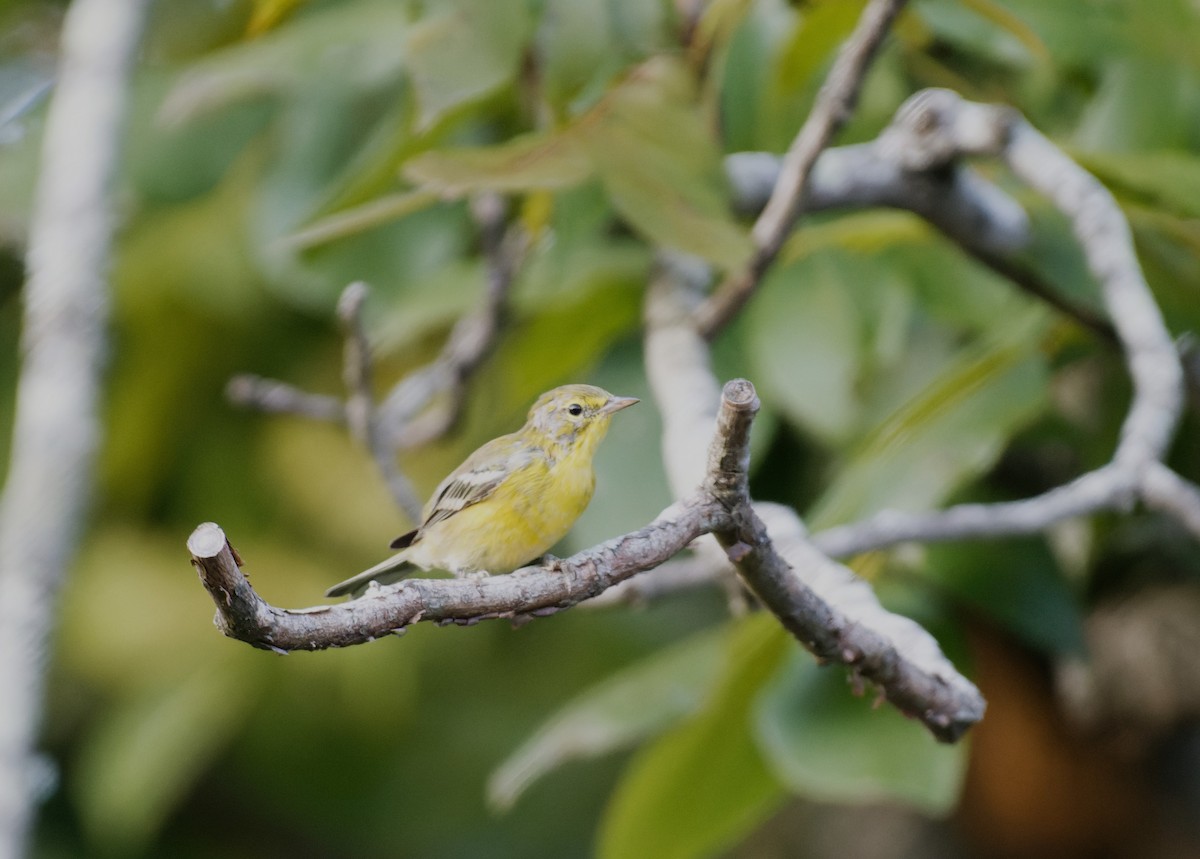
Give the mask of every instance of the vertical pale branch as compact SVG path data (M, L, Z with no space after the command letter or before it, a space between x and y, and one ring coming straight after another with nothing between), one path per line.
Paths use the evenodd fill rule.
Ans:
M439 355L434 361L399 381L379 406L384 425L389 428L392 445L397 449L411 449L435 440L450 430L459 417L465 404L468 380L494 348L507 314L508 300L525 247L525 231L515 224L505 227L508 209L503 198L489 193L472 200L471 211L479 228L486 265L487 286L479 306L457 321Z
M0 692L4 697L4 714L0 721L0 859L23 856L38 793L39 762L34 752L41 715L45 665L57 591L78 540L99 432L96 411L107 316L106 276L115 221L110 188L116 169L131 70L146 0L76 0L65 16L59 81L46 122L41 169L31 226L12 457L0 507Z
M410 482L397 466L394 452L383 429L374 403L372 362L362 314L368 291L367 285L359 280L348 285L340 296L337 310L343 327L344 345L343 376L347 391L344 412L349 430L370 453L396 503L412 522L420 522L421 502Z

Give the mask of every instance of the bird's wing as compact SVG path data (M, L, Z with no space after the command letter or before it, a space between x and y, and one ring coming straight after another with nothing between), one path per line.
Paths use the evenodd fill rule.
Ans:
M438 486L424 512L424 520L419 530L422 531L470 506L485 500L516 470L530 462L538 454L514 434L499 437L479 448Z

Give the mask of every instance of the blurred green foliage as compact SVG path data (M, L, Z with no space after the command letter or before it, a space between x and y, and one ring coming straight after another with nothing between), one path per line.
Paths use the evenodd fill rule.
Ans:
M36 856L710 856L736 844L793 795L853 803L887 800L946 815L957 800L968 747L938 748L918 727L847 692L840 670L817 668L768 617L729 622L720 596L688 593L642 610L573 611L516 632L496 623L465 630L414 629L401 641L283 659L223 639L208 625L209 599L189 572L183 539L199 521L217 520L233 538L263 596L280 605L313 604L327 585L376 560L404 523L364 454L337 428L234 411L221 393L231 374L246 370L319 391L340 390L340 351L332 305L347 282L366 279L381 389L435 355L450 325L482 294L485 262L463 198L482 189L509 193L533 243L515 286L513 322L471 385L468 410L454 433L400 462L426 491L482 440L513 428L537 393L562 381L587 381L646 398L638 335L641 296L656 244L696 253L724 270L746 258L749 233L729 212L720 156L742 149L784 150L808 111L833 52L857 19L862 0L712 0L690 25L667 0L200 0L156 3L136 81L124 174L104 446L91 532L65 594L45 735L62 777L41 818ZM757 494L796 505L819 528L888 507L923 510L954 500L1022 497L1105 460L1128 397L1121 366L1103 346L977 266L908 214L869 212L812 218L716 350L721 374L753 378L765 404L755 461ZM1187 0L919 0L898 21L841 143L873 137L908 93L932 84L1016 106L1106 182L1126 209L1151 283L1175 332L1200 326L1200 12ZM1125 526L1089 526L1082 570L1041 539L931 549L864 563L898 604L932 626L964 670L963 626L983 619L1045 655L1077 650L1094 568ZM659 457L659 422L650 402L622 416L600 455L598 495L561 553L641 526L669 501ZM43 111L37 101L0 131L0 453L6 453L17 361L20 267ZM10 105L45 84L58 7L26 0L4 4L0 96ZM1096 294L1065 223L1017 187L1037 229L1028 261L1065 293L1095 305ZM1200 468L1194 433L1184 433L1176 457Z

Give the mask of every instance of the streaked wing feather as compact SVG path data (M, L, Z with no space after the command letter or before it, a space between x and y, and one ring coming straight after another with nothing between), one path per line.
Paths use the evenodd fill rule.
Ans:
M426 508L424 521L421 526L422 531L468 507L486 499L519 467L528 463L532 454L526 446L522 445L514 434L497 438L480 448L438 486Z

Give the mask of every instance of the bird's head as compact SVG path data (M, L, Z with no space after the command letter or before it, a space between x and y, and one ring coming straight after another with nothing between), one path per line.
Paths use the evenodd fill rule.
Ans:
M583 448L590 453L606 433L612 416L616 412L640 401L635 398L614 396L601 388L589 385L574 384L556 388L542 395L531 408L524 431L533 435L556 457L562 452Z

